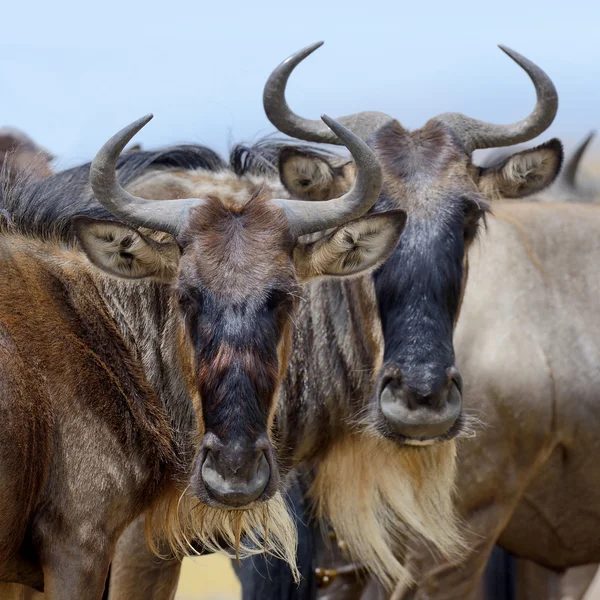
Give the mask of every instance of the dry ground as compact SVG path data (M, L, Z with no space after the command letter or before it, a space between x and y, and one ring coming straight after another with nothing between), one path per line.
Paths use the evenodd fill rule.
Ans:
M176 600L238 600L240 596L239 585L233 573L228 559L220 556L211 556L194 559L185 559ZM599 575L584 600L600 600L600 574Z

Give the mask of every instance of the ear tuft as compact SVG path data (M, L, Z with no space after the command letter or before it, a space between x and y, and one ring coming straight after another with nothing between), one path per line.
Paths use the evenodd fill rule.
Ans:
M371 214L345 224L326 236L312 243L297 246L294 257L298 274L301 280L305 281L319 276L338 277L358 276L376 268L384 262L394 251L406 221L406 213L401 210L392 210L386 212Z
M151 278L162 281L170 281L176 272L179 258L179 248L175 242L156 242L129 226L118 222L92 219L82 216L76 216L71 220L77 237L86 255L93 264L112 276L122 279L134 279Z
M564 156L562 143L556 138L534 148L515 153L495 165L481 169L479 184L480 191L490 199L503 198L522 198L541 191L553 183L561 168Z

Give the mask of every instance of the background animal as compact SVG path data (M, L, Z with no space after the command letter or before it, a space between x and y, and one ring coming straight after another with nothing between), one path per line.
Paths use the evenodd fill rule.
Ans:
M5 182L13 180L20 173L26 170L30 178L39 179L49 176L53 171L52 163L55 157L40 146L31 138L20 130L12 127L1 127L0 132L0 171L5 171L3 178Z

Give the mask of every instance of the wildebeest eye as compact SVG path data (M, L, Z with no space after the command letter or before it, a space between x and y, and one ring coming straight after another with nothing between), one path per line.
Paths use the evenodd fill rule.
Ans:
M198 309L200 308L202 303L202 299L200 295L191 295L188 291L180 290L177 297L180 308L185 311L188 311L193 308Z

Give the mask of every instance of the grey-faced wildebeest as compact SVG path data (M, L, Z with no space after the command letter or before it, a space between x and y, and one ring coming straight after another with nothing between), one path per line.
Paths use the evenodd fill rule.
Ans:
M220 183L236 177L230 172L189 171L188 185L207 196L178 196L173 200L147 201L124 190L114 171L125 144L150 120L147 116L122 130L105 144L90 165L58 174L36 183L15 181L3 188L2 207L11 215L11 224L3 224L0 243L3 284L0 288L0 401L2 406L0 581L21 583L45 591L47 599L101 598L113 549L124 527L145 510L155 515L175 546L192 535L213 550L222 542L242 553L266 549L294 563L296 535L281 495L284 467L270 437L280 381L286 371L297 285L311 277L354 275L379 264L394 248L405 218L399 211L360 218L379 196L382 171L371 149L355 135L324 117L342 138L359 166L354 188L338 199L319 204L281 199L270 188L239 180L235 196L220 194ZM301 235L333 228L316 243L302 243ZM135 164L144 153L124 154L119 165ZM130 178L130 186L144 188L144 176Z
M297 465L310 472L312 483L308 492L318 514L326 517L356 559L387 583L410 576L393 553L395 543L416 531L430 538L432 525L444 537L453 530L451 493L439 494L443 476L452 487L455 439L466 428L461 407L461 378L455 366L452 336L466 279L467 250L476 235L478 224L487 210L486 198L500 194L518 197L539 191L553 181L562 163L562 145L556 140L512 157L492 170L480 169L470 161L475 148L509 145L534 138L550 125L558 108L555 88L546 74L523 56L505 50L527 72L535 85L538 101L532 114L521 122L503 126L480 122L458 114L443 114L432 119L421 129L410 133L392 118L381 113L360 113L340 120L369 143L381 162L384 178L383 190L372 214L392 208L408 212L407 226L393 255L371 276L339 285L334 283L312 284L306 290L307 304L301 308L284 395L274 422L279 438L295 449ZM166 565L149 560L138 532L123 537L114 564L117 577L111 590L112 598L169 598L173 591L160 583L170 578ZM277 68L266 83L264 99L268 117L280 131L310 142L336 143L318 123L293 115L284 98L286 82L293 69L321 44L315 44L295 54ZM301 197L307 189L316 196L321 177L329 187L333 168L322 158L291 148L280 153L280 173L292 195ZM375 320L382 331L372 355L364 354L364 300L350 290L361 285L369 292L369 304L378 308ZM271 582L271 568L256 576L262 580L252 592L256 598L282 598L294 592ZM258 560L248 567L247 577L264 568ZM416 460L438 462L438 468L424 469ZM301 565L310 574L311 563ZM309 585L301 593L312 594Z

